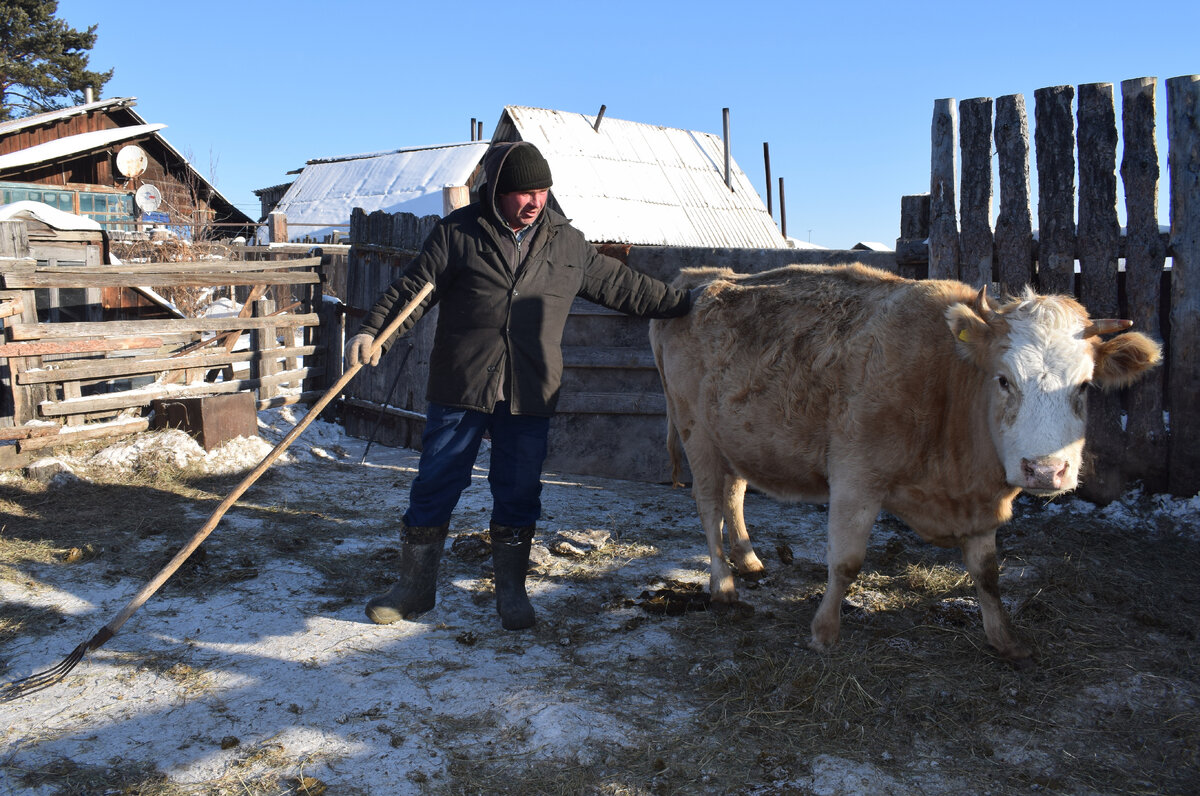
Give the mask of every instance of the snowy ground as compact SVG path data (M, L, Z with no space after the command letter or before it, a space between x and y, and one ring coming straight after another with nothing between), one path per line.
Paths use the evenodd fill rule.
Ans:
M339 428L318 420L223 520L206 547L225 572L242 565L235 549L246 539L245 573L206 590L163 588L110 640L57 686L0 706L0 793L270 793L405 794L518 792L521 780L496 779L517 770L553 783L545 792L822 794L983 792L986 786L938 768L937 755L921 751L921 738L904 739L912 755L886 749L874 760L857 748L772 761L769 743L756 759L689 758L683 740L702 734L712 715L712 680L742 665L728 619L697 612L668 617L647 611L646 593L667 584L707 586L707 557L688 491L665 486L547 474L531 595L540 619L535 630L516 633L502 631L492 603L489 562L467 544L488 525L487 452L451 526L463 541L443 561L438 606L421 619L379 628L365 621L361 599L384 574L417 454L375 445L361 466L364 442L342 436ZM51 631L14 640L0 648L0 681L50 667L116 615L154 570L109 578L97 568L102 559L73 566L29 565L0 581L3 602L60 617ZM803 647L812 605L796 597L798 583L819 590L825 515L818 507L783 506L751 495L746 512L752 526L771 530L756 539L773 577L741 593L759 618L792 634L770 653L803 662L818 657ZM261 413L262 439L234 441L208 455L180 432L141 435L83 460L65 459L47 494L68 497L91 467L134 470L151 455L221 475L251 468L286 433L295 415L286 409ZM1118 524L1144 523L1147 499L1136 495L1102 510L1070 498L1042 510L1051 519L1085 516ZM1200 500L1151 500L1156 521L1195 541ZM329 594L322 560L362 562L363 593ZM883 524L872 539L872 556L900 543L919 547L911 533ZM1007 752L1009 765L1049 766L1025 740ZM294 541L309 557L291 555L288 539L308 522L321 522L321 535ZM1195 718L1195 678L1180 685L1179 710ZM194 508L172 520L190 535L208 516ZM90 770L98 790L68 790L66 777ZM958 633L978 644L983 632L974 616ZM172 550L162 535L146 534L138 547ZM1032 778L1020 780L1031 791L1060 792L1053 783ZM996 728L996 738L1036 732L1036 726ZM927 643L908 635L887 641L895 649ZM992 780L992 793L1020 792L1010 781ZM796 561L783 566L773 553L783 543ZM1004 665L984 654L976 665L993 670Z

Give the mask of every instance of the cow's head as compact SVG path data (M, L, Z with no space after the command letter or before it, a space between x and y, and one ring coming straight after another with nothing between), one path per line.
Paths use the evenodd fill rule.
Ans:
M1101 336L1127 329L1132 322L1117 320L1090 320L1084 307L1066 296L1039 296L1028 289L1023 296L998 306L989 301L983 289L971 304L959 303L948 308L947 319L960 354L989 376L986 388L991 433L1010 484L1039 494L1053 494L1077 487L1086 427L1086 394L1092 383L1104 389L1129 385L1161 360L1161 346L1141 333L1129 332L1105 339Z

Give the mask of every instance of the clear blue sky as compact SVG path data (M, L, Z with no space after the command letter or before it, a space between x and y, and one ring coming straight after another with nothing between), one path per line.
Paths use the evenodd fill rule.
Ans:
M1035 88L1111 82L1146 76L1159 77L1159 114L1163 118L1166 78L1200 72L1200 1L1156 2L972 2L737 2L628 0L503 3L472 0L422 1L209 0L204 3L59 0L59 17L78 29L99 24L90 68L116 70L103 96L134 96L144 119L168 125L162 134L232 201L256 219L259 206L252 190L291 180L287 173L313 158L468 140L470 118L482 119L487 138L507 104L593 114L605 104L607 117L721 134L723 107L730 107L732 154L765 198L763 142L770 144L773 191L784 177L788 234L834 248L869 239L892 245L899 232L900 196L929 188L930 128L934 99L1024 94L1031 117ZM1165 128L1160 120L1160 146L1165 163Z

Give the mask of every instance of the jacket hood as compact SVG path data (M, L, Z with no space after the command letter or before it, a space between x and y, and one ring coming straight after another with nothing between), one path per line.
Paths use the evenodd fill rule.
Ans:
M514 150L519 147L533 146L533 144L523 141L503 142L494 145L486 153L483 160L483 182L480 186L478 196L485 205L485 209L489 216L503 225L504 221L499 215L496 209L496 195L495 188L498 176L505 161Z

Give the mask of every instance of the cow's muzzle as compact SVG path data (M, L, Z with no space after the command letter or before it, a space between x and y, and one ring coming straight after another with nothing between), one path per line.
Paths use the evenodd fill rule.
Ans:
M1023 458L1021 462L1022 488L1036 493L1054 493L1073 488L1074 484L1069 460L1057 457L1044 457L1036 459Z

